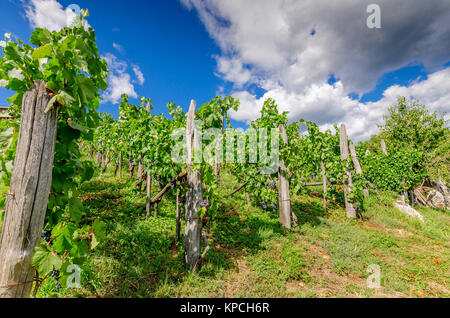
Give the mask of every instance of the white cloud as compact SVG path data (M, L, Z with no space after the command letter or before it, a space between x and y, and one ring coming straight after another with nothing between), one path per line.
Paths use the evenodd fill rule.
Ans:
M217 68L219 73L222 74L224 79L228 81L232 82L239 87L251 81L251 72L247 69L244 68L240 61L236 59L232 59L221 57L217 57Z
M126 94L133 98L137 98L138 96L132 83L130 74L127 72L128 66L126 62L118 60L116 56L110 53L106 53L102 58L107 62L110 73L108 78L109 84L108 89L104 92L103 96L103 102L110 102L116 105L120 100L122 94Z
M113 41L113 45L112 43L113 48L117 50L118 52L122 54L124 53L124 49L123 46L114 42Z
M59 30L64 27L71 25L77 14L70 8L65 8L56 0L26 0L25 5L26 15L32 27L36 27L45 28L51 30ZM118 103L122 94L126 94L133 98L138 98L134 85L135 81L128 71L128 66L127 62L120 60L114 55L110 53L106 53L103 57L108 63L108 68L110 72L108 79L109 83L109 87L103 94L103 103L107 102ZM143 74L137 66L133 64L132 68L138 84L142 85L145 80ZM113 46L119 53L124 54L124 48L119 44L113 42ZM86 28L90 25L86 24Z
M390 103L395 103L396 94L411 94L439 112L450 110L448 102L444 100L450 91L448 72L437 72L450 58L448 47L450 40L450 2L446 0L411 0L407 6L398 1L382 0L377 1L381 8L382 29L369 29L366 25L367 14L366 9L372 0L342 0L335 2L324 0L281 1L273 0L180 0L189 9L195 9L210 35L222 50L221 56L216 57L218 74L225 80L234 84L234 96L240 97L242 106L238 113L230 112L234 119L245 121L254 119L258 116L263 100L269 97L275 98L282 110L290 110L290 119L303 118L316 121L323 127L332 127L333 123L345 122L351 135L359 139L364 139L377 132L377 126ZM436 72L425 82L412 84L408 87L392 87L386 91L383 99L376 103L363 104L348 97L349 93L356 92L359 96L373 89L382 74L405 66L414 61L423 63L428 72ZM246 90L253 83L267 91L263 98L257 99ZM339 81L332 86L326 82L332 73Z
M64 8L58 1L54 0L30 0L25 3L26 16L30 22L31 26L34 28L38 27L41 28L45 28L51 31L58 31L63 28L70 25L74 20L77 15L69 8ZM87 23L86 26L90 26Z
M268 91L261 98L257 98L246 91L240 91L233 93L234 98L240 98L241 106L238 112L230 111L230 116L234 119L240 121L252 121L260 116L260 111L265 100L270 97L276 100L280 111L289 111L288 120L293 121L302 118L316 122L320 126L321 130L332 129L334 124L345 123L350 136L357 141L369 139L371 135L378 133L377 125L383 123L383 115L387 113L388 107L397 103L397 96L405 96L426 105L430 110L442 113L450 111L450 67L429 75L428 79L421 82L415 82L408 86L401 86L397 85L389 87L383 94L383 98L376 102L361 103L348 97L340 80L333 85L323 84L319 86L313 85L302 94L292 93L281 87Z
M139 66L135 65L132 65L132 69L136 77L139 84L142 85L144 84L145 80L144 74L142 72Z

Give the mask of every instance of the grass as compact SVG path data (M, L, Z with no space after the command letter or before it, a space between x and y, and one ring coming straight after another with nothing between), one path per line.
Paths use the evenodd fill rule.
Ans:
M145 219L145 200L142 193L137 193L129 183L118 181L109 171L104 175L96 177L82 186L82 197L86 211L85 222L90 223L98 217L107 223L107 240L96 249L83 272L81 289L63 290L58 295L51 291L53 282L49 279L40 290L40 297L291 297L449 297L450 213L427 208L419 208L426 220L423 224L390 207L383 206L375 197L364 203L367 209L359 220L348 220L340 203L330 202L328 211L323 210L320 194L315 188L309 194L293 198L293 209L299 220L299 226L288 232L279 225L277 214L246 206L243 193L238 193L231 199L226 197L221 204L220 217L209 229L210 250L200 271L195 276L185 270L183 264L183 244L175 240L175 208L173 195L168 193L161 204L158 218ZM381 270L381 289L367 288L368 265L377 264ZM224 174L221 191L228 194L236 185L232 176ZM386 202L392 198L386 195Z

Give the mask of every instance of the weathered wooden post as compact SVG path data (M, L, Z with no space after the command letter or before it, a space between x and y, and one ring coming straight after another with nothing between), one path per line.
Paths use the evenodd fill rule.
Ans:
M188 190L186 195L185 214L185 263L187 268L194 270L200 260L201 236L200 229L200 225L198 213L200 209L200 204L203 199L202 182L201 171L193 169L194 165L193 161L194 157L199 158L198 156L201 155L201 142L199 133L195 126L195 122L196 102L192 99L187 117L186 132L187 154L187 180Z
M151 203L152 185L153 179L150 173L151 170L150 167L147 167L146 179L146 218L148 219L150 216ZM146 106L146 109L149 114L151 113L151 104L148 102Z
M245 194L247 205L248 206L252 206L251 203L250 196L248 192L247 193L246 188L244 188Z
M102 172L102 174L106 172L108 166L111 160L110 154L109 151L106 157L105 155L105 160L104 165L101 172Z
M223 144L220 144L223 142L223 138L224 137L218 138L218 136L216 136L216 140L215 157L215 166L214 166L216 182L219 183L220 179L220 164L223 160L223 149L222 151ZM224 116L220 116L222 123L222 136L223 136L225 123L224 122L225 118Z
M135 166L130 158L129 163L129 179L132 180L134 175Z
M150 175L149 171L147 171L147 176L146 195L146 218L147 220L150 216L151 206L151 202L152 184L152 178Z
M21 298L30 297L31 288L35 271L31 266L31 259L35 246L39 244L44 223L52 180L52 175L57 127L58 120L57 115L57 110L53 109L46 113L44 112L50 99L49 94L46 88L46 83L36 81L30 90L26 92L23 98L20 131L9 191L6 202L6 210L0 240L0 298Z
M114 172L114 177L117 177L117 175L119 168L119 161L117 158L116 161Z
M348 196L350 191L350 187L353 185L352 177L351 173L349 169L348 158L349 160L348 141L347 134L345 125L342 123L340 131L340 144L341 160L345 162L346 167L345 168L345 175L347 176L347 180L345 177L343 181L344 194L345 204L347 217L352 218L356 218L356 212L352 204L348 200Z
M327 208L327 184L326 169L323 160L321 162L321 168L323 187L323 207L325 211Z
M141 157L138 162L138 176L137 174L138 180L136 184L137 189L140 191L142 190L142 185L144 181L145 175L143 164L143 160L142 157Z
M154 205L154 218L157 218L159 214L159 202L155 202Z
M119 180L122 181L122 152L120 152L119 157Z
M100 150L97 150L96 160L96 164L99 166L101 166L102 162L102 154ZM101 147L101 144L100 145Z
M99 160L99 164L98 164L100 168L102 167L105 159L105 156L103 147L103 143L104 142L100 143L100 147Z
M382 151L384 155L388 155L386 147L386 143L385 143L384 139L381 139L380 143Z
M279 215L281 224L288 229L291 229L291 207L290 196L289 181L285 175L287 172L286 166L283 158L280 158L279 171L278 170L279 188ZM279 130L283 143L287 145L288 141L286 131L283 125L279 125Z
M349 142L349 147L356 173L360 175L362 175L362 169L359 160L358 161L356 150L354 145L352 141ZM363 189L363 195L366 199L369 195L369 193L367 188L365 186Z

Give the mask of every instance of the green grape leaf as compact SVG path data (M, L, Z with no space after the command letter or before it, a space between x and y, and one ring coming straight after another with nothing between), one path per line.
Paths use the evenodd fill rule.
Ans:
M73 197L69 199L69 212L71 219L77 223L81 222L81 220L83 213L83 205L81 201L77 198L75 197Z
M35 252L33 255L31 265L37 268L39 273L44 276L51 272L54 266L56 270L59 270L63 263L61 259L53 254L48 248L42 245L40 245L35 248Z
M92 226L92 229L97 239L101 241L105 239L106 235L106 224L98 219L96 220L95 220Z
M48 30L40 28L36 28L34 32L32 34L29 42L35 45L40 46L47 44L51 41L51 34Z
M33 60L39 60L39 59L51 57L53 54L53 48L51 44L47 44L38 48L33 51L32 56Z

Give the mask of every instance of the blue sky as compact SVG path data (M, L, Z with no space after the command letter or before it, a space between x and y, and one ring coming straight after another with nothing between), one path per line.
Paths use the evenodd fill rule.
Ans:
M202 104L217 95L231 94L241 99L241 112L231 114L234 126L244 127L249 120L255 119L264 100L268 97L276 98L281 110L289 110L291 121L301 117L318 122L322 129L331 128L334 123L346 122L350 133L357 139L366 139L375 132L383 114L399 93L418 99L440 113L450 110L450 102L443 102L450 93L449 83L444 83L450 73L449 6L439 0L433 0L427 5L417 1L424 8L408 9L394 6L385 0L381 1L383 28L369 31L365 25L365 0L358 5L346 0L341 1L344 9L327 7L327 1L304 1L301 10L293 3L291 8L275 0L248 1L154 0L145 1L69 0L2 0L0 4L0 35L9 32L27 42L34 26L59 25L67 7L74 3L90 11L89 24L95 29L100 52L110 63L110 70L115 79L99 110L117 116L118 107L117 98L121 91L135 93L134 103L142 96L150 97L154 104L155 113L165 112L167 102L175 102L186 110L191 98ZM420 29L407 31L412 19L418 14L422 14ZM0 105L6 105L6 98L12 94L2 88L0 92ZM402 10L404 18L390 14L397 9ZM439 19L443 22L437 28L434 23Z
M206 102L214 97L218 88L224 82L214 75L215 62L212 56L220 52L195 14L188 11L177 1L154 0L150 1L115 1L99 0L93 1L79 0L75 2L82 8L88 8L90 12L89 23L95 30L100 54L111 53L130 65L134 64L139 66L146 80L143 85L136 84L135 89L139 96L144 95L151 98L154 104L156 113L165 110L165 105L169 102L174 102L182 106L188 106L190 99L196 99L200 103ZM23 4L19 1L0 1L0 31L2 35L6 32L10 32L22 39L28 41L33 30L24 14ZM100 106L100 111L117 114L118 107L109 102ZM10 92L2 89L0 95L1 104L5 105L5 97L10 96ZM65 8L75 1L59 1ZM113 47L113 43L119 44L123 49L122 53ZM138 98L134 101L138 103Z

